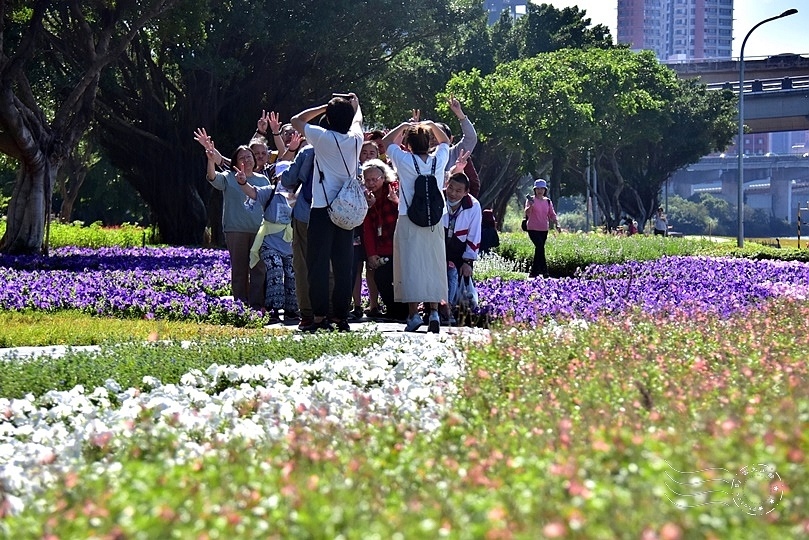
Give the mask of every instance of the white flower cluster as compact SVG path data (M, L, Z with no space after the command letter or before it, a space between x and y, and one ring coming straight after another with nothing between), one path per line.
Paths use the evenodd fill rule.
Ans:
M212 365L203 373L197 369L183 376L179 385L162 383L153 377L144 377L144 390L124 389L113 380L89 392L80 385L67 392L52 391L38 398L12 399L0 398L0 501L10 513L18 513L59 476L90 463L98 475L116 466L115 450L125 446L171 440L172 454L165 456L166 461L183 461L209 452L218 443L234 439L273 440L284 436L292 425L311 425L324 422L345 426L374 417L389 417L428 431L437 427L457 391L456 384L464 372L464 360L454 338L448 335L400 334L388 337L383 345L365 350L362 355L328 355L310 362L266 360L262 365L240 367Z

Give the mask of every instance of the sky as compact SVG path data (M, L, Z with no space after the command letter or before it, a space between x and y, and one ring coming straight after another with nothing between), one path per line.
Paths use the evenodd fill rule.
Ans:
M784 53L809 54L809 7L804 0L734 0L733 49L733 57L738 58L742 42L748 31L760 21L779 14L791 8L799 9L797 14L764 24L752 33L745 47L745 58L763 57ZM532 0L536 3L548 3L559 9L577 5L591 20L592 24L604 24L608 26L614 39L617 35L617 0Z

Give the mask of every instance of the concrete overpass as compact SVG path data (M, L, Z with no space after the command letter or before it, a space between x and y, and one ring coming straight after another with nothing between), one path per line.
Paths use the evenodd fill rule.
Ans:
M745 59L745 79L742 89L745 95L745 123L752 133L760 133L809 130L809 59L806 55L786 54L759 59ZM708 85L709 89L727 89L739 93L739 60L708 60L684 63L668 63L667 66L674 70L680 78L696 78Z
M753 208L769 210L773 216L794 223L797 215L797 208L801 206L805 207L809 198L809 153L797 155L775 156L744 156L744 196L746 203ZM736 206L738 198L738 156L734 154L720 157L704 157L698 162L678 171L669 179L668 191L687 198L698 192L707 192L712 193Z

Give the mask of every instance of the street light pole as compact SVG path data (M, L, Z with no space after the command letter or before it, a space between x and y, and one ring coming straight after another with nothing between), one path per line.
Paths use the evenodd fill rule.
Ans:
M744 51L746 43L752 32L765 23L798 13L797 9L792 8L783 12L779 15L762 20L750 29L744 39L740 50L739 69L739 105L738 134L737 146L738 150L738 187L737 210L737 223L738 227L737 242L738 247L742 248L744 244L744 230L743 226L744 208L743 210L744 200L743 194L744 188L744 165L743 161L744 155Z

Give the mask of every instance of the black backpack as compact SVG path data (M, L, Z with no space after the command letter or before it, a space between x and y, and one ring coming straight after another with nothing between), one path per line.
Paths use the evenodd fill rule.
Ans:
M409 204L405 197L408 218L416 225L423 227L432 227L439 223L443 215L445 202L435 176L436 161L434 157L430 174L422 174L418 166L415 155L411 155L417 175L415 182L413 199Z

